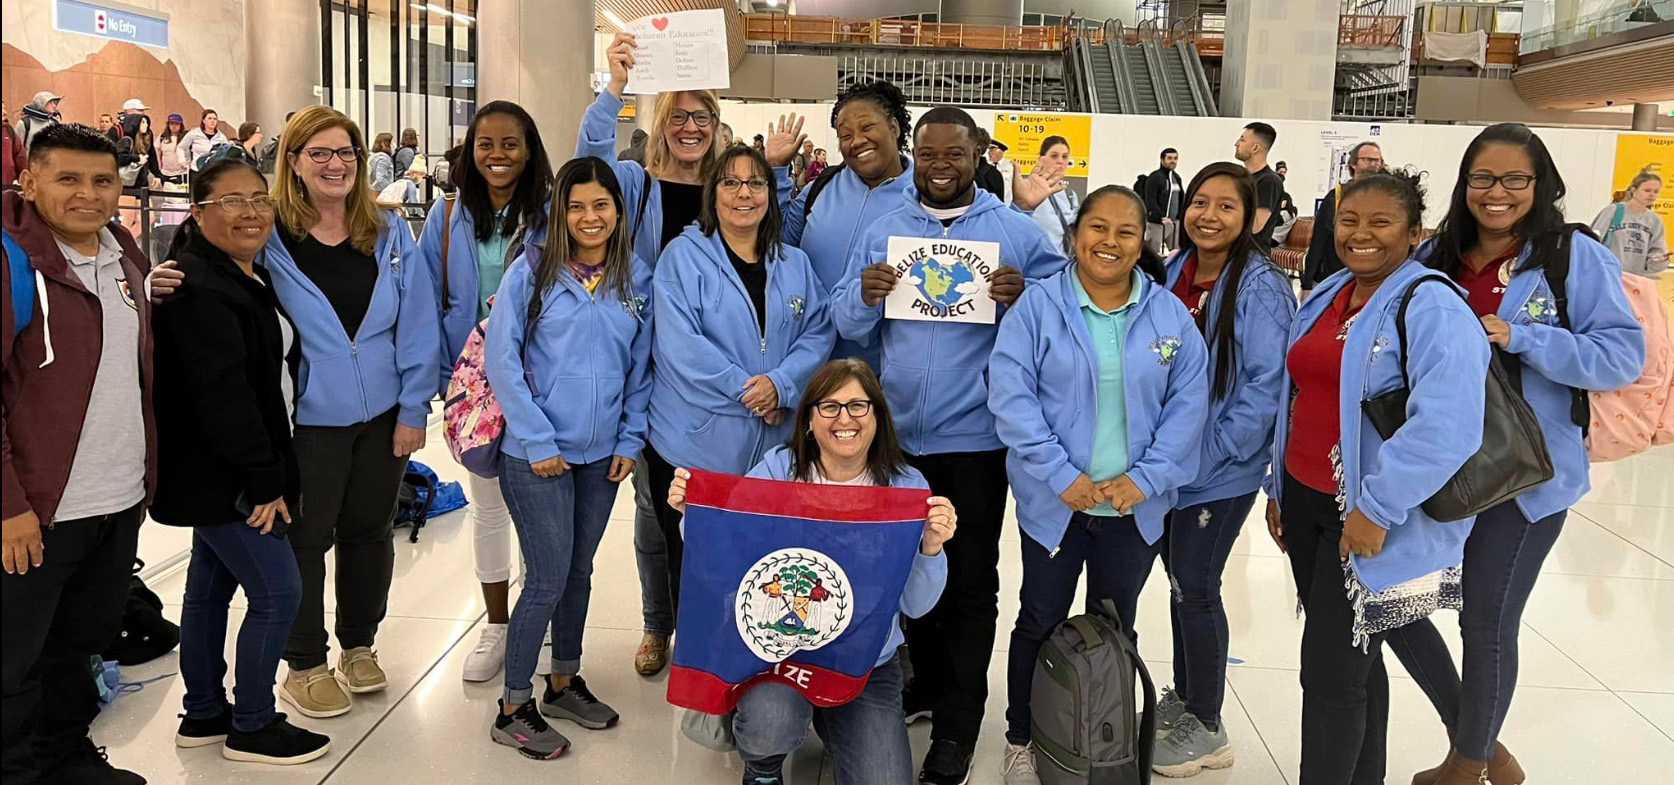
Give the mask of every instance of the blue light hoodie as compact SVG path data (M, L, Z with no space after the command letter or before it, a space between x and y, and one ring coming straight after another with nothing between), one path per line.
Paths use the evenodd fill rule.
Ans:
M901 195L913 182L913 165L909 157L903 156L903 173L870 189L848 166L841 169L827 183L804 221L805 204L813 188L805 186L794 199L782 205L783 235L785 243L798 246L808 255L821 287L832 292L843 283L849 261L866 228L901 206ZM845 339L839 339L832 358L859 357L875 370L881 368L881 346L867 346ZM776 168L781 194L790 186L789 167Z
M536 325L530 330L526 319L542 248L527 242L516 262L507 269L496 296L497 306L487 328L485 349L487 377L507 420L503 452L533 464L561 455L572 465L591 463L614 455L637 459L645 440L651 384L651 270L642 260L634 259L629 291L619 294L601 287L591 294L566 268L544 296Z
M883 302L868 308L861 297L860 275L865 266L886 261L888 237L901 236L999 242L1001 263L1020 270L1030 286L1064 269L1067 262L1027 215L1009 208L996 197L978 187L969 210L946 228L923 209L915 187L904 187L900 207L868 227L850 260L844 283L833 294L832 316L840 336L867 345L878 342L882 347L881 379L896 418L902 449L916 455L1000 450L1003 446L988 406L988 363L1000 326L883 319ZM1001 307L997 310L1002 323L1008 310Z
M1280 384L1285 358L1285 348L1297 308L1288 277L1263 255L1252 253L1240 278L1234 325L1237 363L1227 395L1217 400L1213 395L1217 353L1214 338L1224 292L1225 276L1215 284L1206 308L1204 339L1208 349L1206 378L1210 394L1198 476L1179 490L1179 508L1255 493L1268 471L1276 414L1285 393ZM1179 251L1168 258L1166 288L1172 290L1183 271L1188 251Z
M947 562L945 550L933 557L924 556L915 549L914 560L898 606L901 613L910 618L919 618L933 609L945 587L947 576ZM791 474L792 456L788 446L780 445L769 451L763 459L750 470L748 477L786 481L793 481ZM898 647L905 642L898 618L891 626L891 632L876 663L881 666L895 656ZM891 487L929 490L928 481L916 470L909 467L894 479Z
M434 295L440 306L440 343L441 359L439 391L445 397L455 363L476 324L479 293L478 244L471 212L456 200L448 227L443 227L446 211L446 196L432 204L417 244L433 285ZM442 252L444 231L449 235L447 272L448 302L442 304ZM539 243L544 237L544 226L529 229L525 234L525 240ZM511 247L505 265L508 270L520 251ZM550 214L550 201L542 214Z
M378 273L368 308L355 336L349 337L331 304L317 286L300 271L281 238L279 226L269 238L261 260L271 273L276 295L294 323L303 354L296 389L296 424L311 426L346 426L367 422L399 404L398 422L414 428L424 429L439 372L439 311L428 272L416 253L412 233L399 212L379 210L385 224L374 247Z
M629 215L630 230L635 240L634 248L638 256L651 262L654 269L660 260L663 217L662 189L656 186L655 178L651 178L643 215L634 226L635 216L648 181L646 169L640 163L616 160L617 119L626 102L607 90L601 92L584 114L576 145L576 157L596 157L610 164L618 178ZM790 186L787 180L779 183L778 201L782 204L790 199ZM710 128L718 130L720 119L716 119ZM646 144L655 144L659 141L654 135Z
M660 455L672 465L742 475L774 445L787 441L791 418L772 428L742 404L743 386L753 376L766 375L775 385L781 409L794 408L809 378L828 360L834 340L824 289L819 287L804 253L786 245L778 259L760 262L767 265L765 339L758 325L754 306L728 256L719 231L708 237L694 224L669 244L654 275L653 383L650 407L650 441Z
M1009 448L1006 467L1018 508L1017 517L1023 532L1055 555L1073 512L1059 497L1091 464L1098 413L1098 357L1076 293L1076 266L1072 266L1026 290L1002 323L992 357L989 401L1002 442ZM1130 469L1125 473L1147 498L1132 510L1146 543L1155 543L1163 533L1165 515L1174 507L1180 486L1197 477L1208 387L1206 376L1207 350L1192 318L1182 303L1162 286L1144 286L1122 346Z
M1339 391L1341 460L1346 512L1358 508L1374 523L1388 530L1382 551L1375 557L1349 556L1358 576L1368 589L1377 592L1463 562L1463 548L1475 518L1439 523L1425 514L1420 505L1444 486L1481 445L1489 348L1482 325L1459 293L1447 291L1453 284L1428 284L1415 290L1407 315L1409 347L1400 346L1395 317L1407 286L1421 276L1447 278L1411 259L1384 280L1349 330L1344 341ZM1412 384L1406 409L1407 420L1386 443L1362 411L1362 402L1400 387L1402 352L1410 352L1407 362ZM1352 272L1344 268L1321 282L1299 309L1284 354L1315 325L1344 287L1354 285ZM1282 483L1275 481L1284 464L1290 425L1290 405L1278 408L1273 459L1276 471L1264 483L1268 496L1283 506ZM1280 384L1288 397L1292 382L1287 368Z
M1514 502L1529 521L1538 521L1570 507L1590 490L1588 458L1580 427L1571 420L1569 386L1586 391L1611 391L1627 385L1642 375L1645 359L1644 336L1623 291L1620 262L1608 248L1582 233L1572 235L1569 273L1565 281L1573 333L1560 326L1555 300L1541 270L1515 272L1509 281L1497 315L1511 326L1508 350L1523 363L1522 384L1524 396L1534 410L1554 466L1554 479L1518 495ZM1533 248L1526 242L1513 269L1521 268ZM1427 244L1418 251L1419 259L1428 259L1433 244Z

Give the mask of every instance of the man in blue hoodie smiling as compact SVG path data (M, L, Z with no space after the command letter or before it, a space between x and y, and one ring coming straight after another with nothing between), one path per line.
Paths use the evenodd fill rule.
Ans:
M1067 262L1029 217L975 186L980 130L972 118L960 108L940 107L923 114L914 128L913 186L904 190L902 206L868 228L849 261L848 273L833 295L832 312L841 337L864 344L882 344L884 385L909 462L925 475L934 494L948 497L962 513L961 537L947 545L949 572L947 587L935 609L905 626L915 677L905 692L904 706L908 719L933 718L932 744L919 779L937 785L965 782L988 693L987 672L996 634L999 540L1006 502L1005 452L987 404L987 368L998 325L883 319L883 301L898 281L886 258L890 236L998 242L1002 261L988 281L1001 313L1021 296L1026 280L1039 280L1060 271Z

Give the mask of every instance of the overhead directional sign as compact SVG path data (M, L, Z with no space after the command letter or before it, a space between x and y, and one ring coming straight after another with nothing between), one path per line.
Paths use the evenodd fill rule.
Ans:
M159 13L110 2L87 2L83 0L56 0L54 7L54 27L60 31L166 49L169 45L168 16Z
M1007 156L1017 164L1020 174L1026 174L1032 170L1035 160L1039 157L1041 141L1052 136L1061 136L1068 142L1072 159L1067 171L1067 177L1089 177L1088 162L1090 154L1091 116L1083 114L1002 112L994 114L993 137L1005 143L1009 149Z

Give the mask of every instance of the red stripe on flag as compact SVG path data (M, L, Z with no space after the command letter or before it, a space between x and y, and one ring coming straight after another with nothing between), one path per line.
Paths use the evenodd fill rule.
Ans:
M869 680L870 672L857 677L818 667L794 662L783 662L739 684L729 684L712 673L680 665L671 665L667 694L667 701L673 705L709 714L724 714L733 710L742 696L756 685L768 682L783 683L797 690L816 707L827 708L845 704L859 696Z
M693 469L688 483L687 504L772 516L850 523L884 523L925 520L930 492L920 489L827 485L747 478Z

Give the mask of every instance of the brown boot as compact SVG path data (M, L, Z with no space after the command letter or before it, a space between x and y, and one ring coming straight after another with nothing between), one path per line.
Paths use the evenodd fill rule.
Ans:
M1492 785L1522 785L1525 781L1525 772L1513 755L1501 744L1496 742L1492 759L1489 763L1486 774L1488 782Z
M1488 762L1473 760L1454 750L1448 759L1440 769L1440 775L1433 781L1433 785L1484 785L1489 782L1486 777Z
M1443 762L1437 766L1430 769L1419 772L1413 776L1412 785L1434 785L1441 777L1443 773L1457 757L1457 750L1450 748Z

